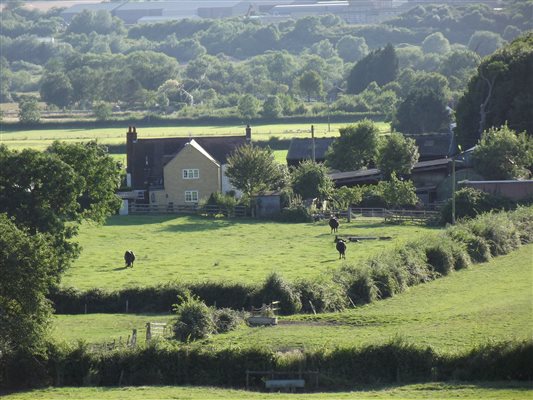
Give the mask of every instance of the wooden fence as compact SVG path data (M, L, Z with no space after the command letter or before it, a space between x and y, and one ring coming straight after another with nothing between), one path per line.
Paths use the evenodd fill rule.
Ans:
M351 208L351 217L363 216L364 217L376 217L385 219L385 221L390 222L414 221L427 222L438 220L440 214L438 211L426 210L392 210L381 208Z
M248 208L244 206L235 206L234 209L216 205L208 205L200 206L196 205L192 206L176 205L168 204L170 205L142 204L130 204L128 210L129 214L191 214L211 216L220 215L227 217L243 217L247 215Z

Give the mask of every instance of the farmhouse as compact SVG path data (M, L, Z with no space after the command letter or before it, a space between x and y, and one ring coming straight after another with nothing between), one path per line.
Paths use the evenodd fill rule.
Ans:
M201 199L206 198L215 192L226 192L235 190L225 175L225 171L228 157L231 152L238 147L251 142L251 129L248 125L245 135L239 136L229 136L150 138L139 138L135 127L130 127L127 133L127 185L131 190L128 195L124 195L136 204L142 204L160 207L195 206Z

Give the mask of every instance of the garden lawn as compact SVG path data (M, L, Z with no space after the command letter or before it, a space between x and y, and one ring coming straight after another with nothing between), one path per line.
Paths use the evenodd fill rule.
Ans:
M78 239L83 249L79 258L64 275L62 285L84 289L95 288L118 289L130 286L152 286L163 283L174 282L194 283L208 281L259 284L272 272L276 271L289 280L318 276L326 271L338 268L344 263L356 263L388 249L403 245L407 241L435 234L440 230L417 225L384 225L380 219L356 219L352 223L340 222L339 235L384 236L393 236L391 241L374 240L348 244L346 261L340 261L327 221L294 224L248 219L217 219L204 217L171 215L173 216L117 216L110 218L105 226L86 224L82 226ZM133 250L137 257L134 268L124 268L123 253L128 249Z
M222 348L227 347L266 346L278 350L330 348L384 343L396 338L422 346L431 346L438 351L447 352L464 351L493 340L497 341L533 338L533 298L531 290L533 286L533 243L507 255L496 258L487 263L474 265L470 269L456 272L444 278L411 288L398 296L339 313L321 314L316 316L300 315L282 318L278 326L261 328L249 328L244 326L231 333L213 336L209 339L192 344L194 346ZM121 337L125 340L133 328L138 328L139 342L142 343L145 322L166 322L171 320L172 315L88 314L84 315L57 315L54 322L54 337L69 341L82 339L88 342L99 342L117 340Z
M15 131L5 130L5 125L0 132L0 142L13 149L33 148L43 150L56 140L71 142L79 142L97 139L102 144L112 145L125 144L128 124L125 120L123 128L116 127L92 129L83 128L67 129L46 129ZM150 127L139 127L137 131L140 138L186 136L244 135L245 125L236 126L202 126ZM289 123L266 125L252 125L252 140L257 141L265 141L273 137L281 139L290 139L294 137L305 138L310 138L310 128L313 122L308 123L288 124ZM349 125L345 123L332 123L328 132L328 124L315 124L315 138L338 136L338 128ZM383 122L375 122L383 133L390 132L390 124Z
M389 399L402 400L421 399L455 399L482 400L487 399L510 400L521 400L531 399L533 391L529 383L504 382L485 384L462 384L434 383L410 385L394 387L361 389L347 392L319 393L264 393L206 387L173 387L169 386L105 388L96 387L74 388L52 388L23 392L2 396L6 400L59 400L64 399L93 400L160 400L181 399L186 400L223 399L281 400L334 399L372 400Z

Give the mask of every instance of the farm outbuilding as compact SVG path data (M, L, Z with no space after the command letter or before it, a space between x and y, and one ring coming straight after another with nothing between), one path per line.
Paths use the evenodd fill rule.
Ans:
M267 191L262 193L255 196L255 216L262 218L268 218L276 216L281 213L281 192L277 191Z

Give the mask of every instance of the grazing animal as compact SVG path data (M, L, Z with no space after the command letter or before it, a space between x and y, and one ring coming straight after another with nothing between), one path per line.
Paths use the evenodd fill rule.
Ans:
M330 217L330 218L328 223L331 229L331 233L336 233L340 224L337 218L337 217L334 216Z
M340 239L336 238L336 248L339 253L339 259L343 258L343 259L347 258L345 257L346 247L347 249L346 242L342 239Z
M129 250L127 250L124 255L124 259L126 264L126 267L132 267L133 269L133 265L135 260L135 255L133 251Z

